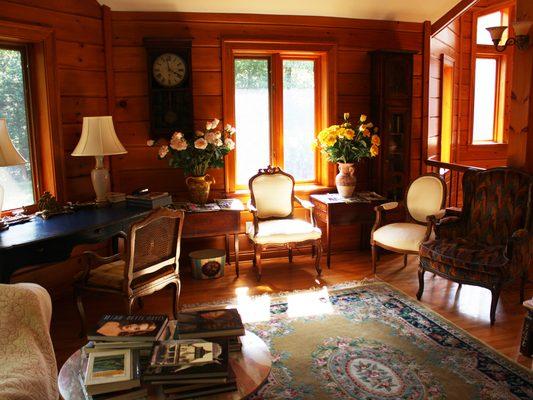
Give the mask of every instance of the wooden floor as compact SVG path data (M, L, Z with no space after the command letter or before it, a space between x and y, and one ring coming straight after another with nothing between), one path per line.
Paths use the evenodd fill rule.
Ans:
M264 261L262 282L257 283L250 262L242 262L240 279L235 278L233 266L226 266L226 276L217 280L201 281L192 279L187 267L182 267L182 285L181 304L191 304L223 300L235 297L236 288L246 287L249 295L304 289L347 281L373 277L371 269L369 252L347 252L332 256L332 269L324 269L323 277L317 281L313 262L309 256L295 254L292 266L283 258ZM457 284L426 273L425 291L422 300L425 305L502 353L525 366L532 368L532 360L520 355L518 351L522 325L526 310L519 304L518 285L509 286L504 290L498 306L495 326L491 327L489 321L490 293L487 289L464 285L459 289ZM59 368L71 353L86 342L78 337L79 323L73 300L68 296L54 302L52 335ZM384 255L378 265L377 277L414 298L418 287L416 256L410 256L408 266L402 269L402 256ZM87 297L85 301L89 326L95 323L101 314L125 312L121 299L106 296ZM144 299L144 308L139 313L166 313L171 316L171 290L165 290ZM526 294L527 299L533 296L533 287L529 284Z

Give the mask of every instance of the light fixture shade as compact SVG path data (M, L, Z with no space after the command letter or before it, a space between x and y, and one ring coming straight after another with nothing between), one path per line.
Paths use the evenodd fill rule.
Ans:
M6 119L4 118L0 118L0 166L11 166L18 165L26 163L26 161L15 148L10 138L8 133Z
M119 140L114 129L112 118L111 116L100 116L98 117L84 117L82 131L80 139L76 147L72 153L73 156L102 156L128 153Z
M493 42L499 43L500 40L503 34L507 28L507 26L496 26L494 27L489 27L485 29L489 32L489 33Z
M533 22L529 21L517 21L513 23L513 28L516 36L523 36L528 35Z

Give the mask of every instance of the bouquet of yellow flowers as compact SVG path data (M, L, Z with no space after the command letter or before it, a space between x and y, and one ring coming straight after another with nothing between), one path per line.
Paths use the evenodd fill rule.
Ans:
M380 138L377 134L378 130L371 122L367 122L367 116L362 114L356 124L351 124L349 113L344 113L344 122L339 125L333 125L321 131L315 140L314 145L327 155L329 161L337 163L352 163L360 161L363 158L375 157L379 154Z

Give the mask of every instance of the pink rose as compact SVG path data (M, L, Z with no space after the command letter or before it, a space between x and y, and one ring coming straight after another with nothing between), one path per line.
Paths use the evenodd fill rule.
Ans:
M200 131L201 130L197 130L196 129L195 134L197 137L201 137L204 136L204 132Z
M198 138L194 143L195 148L198 149L203 150L207 147L208 143L205 138Z
M233 140L229 138L227 138L224 140L224 144L230 149L228 150L233 150L235 148L235 144Z
M182 138L172 138L170 143L170 147L175 150L180 151L182 151L186 149L187 147L187 141Z
M148 140L147 142L147 146L152 147L154 146L155 142L154 140Z
M216 137L216 133L212 131L210 131L205 134L205 139L208 143L213 144L215 143L217 138Z
M211 122L211 129L215 129L218 125L220 122L220 120L216 118Z
M176 133L175 131L171 138L171 141L174 140L182 139L183 138L183 134L180 132L176 131Z
M158 152L159 158L163 158L167 155L169 151L169 147L167 145L163 145L159 148Z

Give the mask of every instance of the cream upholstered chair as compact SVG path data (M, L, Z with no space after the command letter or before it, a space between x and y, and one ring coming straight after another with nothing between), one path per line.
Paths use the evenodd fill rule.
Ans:
M289 262L292 262L292 249L298 245L312 245L315 257L315 267L319 277L321 273L320 261L321 253L321 231L314 223L312 210L313 206L311 202L297 198L294 194L294 178L277 167L269 166L265 169L260 169L258 173L249 180L249 186L251 197L248 207L253 215L253 223L249 227L247 231L248 236L254 247L254 265L257 269L257 278L261 279L261 252L268 247L278 247L282 246L288 248ZM294 200L309 211L311 223L300 219L293 219L294 205Z
M429 173L419 177L411 183L407 191L404 202L407 212L406 222L394 223L383 225L383 213L395 209L399 206L399 202L391 202L375 207L376 215L376 220L371 233L372 259L373 272L376 272L377 247L404 254L404 266L407 266L407 254L418 254L421 243L433 237L432 224L428 221L428 217L434 216L438 218L444 216L445 210L443 210L446 197L446 183L439 174Z

